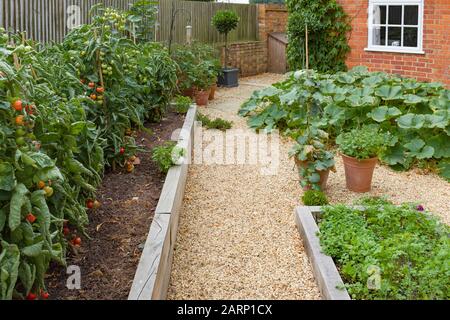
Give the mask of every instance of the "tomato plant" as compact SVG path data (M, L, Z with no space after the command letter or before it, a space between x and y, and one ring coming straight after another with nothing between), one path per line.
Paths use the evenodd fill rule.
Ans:
M105 166L119 164L131 172L134 168L135 154L138 148L133 137L133 127L142 128L146 119L157 120L162 116L176 86L176 64L171 59L166 49L156 44L136 43L130 38L128 13L97 7L99 13L91 24L81 26L70 33L61 44L40 45L26 39L21 35L9 34L0 29L0 299L22 298L31 300L49 298L44 281L44 275L52 261L64 265L67 252L71 246L82 246L81 236L88 222L87 210L100 208L101 203L95 200L95 191L101 181Z

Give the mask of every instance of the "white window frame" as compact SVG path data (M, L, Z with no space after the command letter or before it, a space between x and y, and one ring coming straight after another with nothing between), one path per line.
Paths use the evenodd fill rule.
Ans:
M368 44L364 51L396 52L403 53L424 54L423 47L423 26L424 0L369 0L368 15ZM401 25L388 25L388 9L386 15L386 45L373 45L373 10L375 5L383 5L390 6L397 5L401 6L410 5L418 5L418 24L417 26L418 30L417 47L404 47L388 46L387 31L389 26L400 27L402 28L401 35L401 42L403 45L403 28L410 25L403 25L404 13L404 7L402 10L402 20ZM415 25L410 27L416 27Z

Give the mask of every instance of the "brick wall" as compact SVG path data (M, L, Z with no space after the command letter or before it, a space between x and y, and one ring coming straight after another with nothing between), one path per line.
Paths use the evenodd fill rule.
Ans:
M262 41L251 41L253 42L234 43L229 46L229 55L228 57L229 65L240 69L240 76L250 76L259 74L267 71L267 49L266 42Z
M274 32L286 32L287 29L288 13L285 5L275 4L259 4L258 7L258 15L259 39L262 41L266 41L269 33Z
M285 6L277 4L258 4L258 15L259 41L246 42L238 43L234 43L229 46L229 65L240 69L240 76L249 76L267 72L268 64L267 42L268 34L272 32L286 32L288 14ZM222 61L224 54L224 50L222 50Z
M349 35L349 43L351 51L347 59L347 64L350 68L357 65L367 65L371 71L383 71L402 75L408 77L412 77L422 81L440 81L450 87L450 0L428 0L424 1L424 23L423 46L424 54L393 53L364 51L367 46L368 40L368 24L368 0L337 0L343 7L352 20L352 31Z

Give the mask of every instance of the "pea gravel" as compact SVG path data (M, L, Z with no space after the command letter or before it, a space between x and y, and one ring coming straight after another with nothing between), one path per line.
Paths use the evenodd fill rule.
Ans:
M280 164L277 175L260 175L259 165L191 165L189 172L172 267L168 299L321 299L312 272L310 264L295 226L293 211L296 205L301 205L300 199L302 192L293 162L287 155L293 141L282 138L280 145ZM368 195L387 195L396 203L408 201L418 202L441 217L444 222L450 223L450 184L433 174L425 175L417 171L402 173L395 172L388 168L378 166L374 174L373 189ZM265 74L242 79L239 88L219 89L214 100L205 108L200 108L200 112L212 117L220 117L234 122L233 128L247 128L246 120L236 115L242 102L249 98L252 92L282 79L281 75ZM332 203L351 203L361 195L346 190L344 172L341 159L337 157L337 173L331 173L328 183L327 194Z

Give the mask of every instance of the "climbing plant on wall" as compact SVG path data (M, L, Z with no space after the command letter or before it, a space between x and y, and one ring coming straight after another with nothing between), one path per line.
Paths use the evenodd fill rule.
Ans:
M351 29L349 23L348 18L343 9L335 0L287 0L286 2L289 13L288 26L288 35L289 39L288 52L288 61L291 69L303 69L306 65L306 28L308 32L308 56L309 68L324 72L346 71L345 58L350 49L346 39L347 32Z

